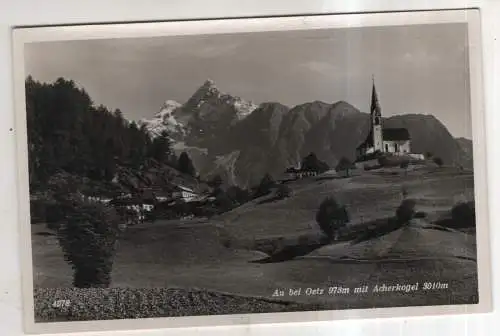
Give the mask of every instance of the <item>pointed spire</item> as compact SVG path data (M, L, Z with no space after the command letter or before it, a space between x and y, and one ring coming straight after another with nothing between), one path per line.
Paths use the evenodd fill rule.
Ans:
M379 102L374 79L374 75L372 75L372 94L371 103L370 112L373 116L374 114L378 115L381 115L381 110Z

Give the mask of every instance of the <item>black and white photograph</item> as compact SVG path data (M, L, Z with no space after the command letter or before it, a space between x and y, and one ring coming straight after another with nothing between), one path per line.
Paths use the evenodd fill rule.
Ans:
M203 22L157 23L169 29L148 35L149 28L121 26L51 27L20 39L19 117L25 132L19 148L24 148L26 199L25 244L29 259L25 274L30 287L31 306L26 307L35 324L155 318L176 318L278 313L367 310L376 308L449 307L471 310L489 301L487 289L480 291L478 248L487 229L485 202L482 132L476 80L479 69L472 60L471 14L458 10L453 20L426 20L425 13L365 14L350 20L349 15L296 18L233 19L233 24Z

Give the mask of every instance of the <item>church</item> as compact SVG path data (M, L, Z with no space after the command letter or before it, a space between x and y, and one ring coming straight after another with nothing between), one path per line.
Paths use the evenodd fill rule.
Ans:
M357 161L363 161L363 158L370 157L370 154L381 153L389 153L393 155L411 155L411 145L410 136L408 130L404 128L383 128L382 121L381 108L379 102L374 80L373 81L370 114L370 131L367 137L363 143L357 147L356 152Z

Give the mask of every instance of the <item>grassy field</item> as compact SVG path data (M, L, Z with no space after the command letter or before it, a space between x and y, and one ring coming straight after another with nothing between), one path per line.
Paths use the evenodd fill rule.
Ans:
M153 316L211 314L224 314L219 308L211 308L230 300L238 301L239 310L228 309L225 313L233 313L293 310L334 308L338 309L440 304L473 303L477 301L477 267L475 259L475 236L452 230L444 231L428 227L432 219L440 216L458 202L473 199L473 174L444 168L435 171L426 168L404 174L399 171L375 171L344 179L308 179L291 184L293 198L260 204L258 200L244 205L210 222L161 221L130 228L120 243L112 275L112 288L140 289L149 292L159 288L177 290L177 297L184 295L185 309L164 309L170 292L155 294L165 302ZM402 199L402 188L407 190L407 197L417 200L417 209L428 214L428 220L414 223L409 227L382 237L358 244L347 242L323 247L305 256L284 262L263 264L253 262L267 255L252 248L258 240L280 241L284 246L320 236L314 217L321 200L328 195L334 195L346 204L352 219L351 225L361 225L372 220L392 216ZM79 291L71 289L72 271L65 261L54 237L39 234L46 231L45 225L33 225L33 248L34 284L38 291L35 310L42 321L54 318L50 300L63 299ZM374 285L414 284L419 282L419 289L411 292L372 292ZM327 291L329 287L347 288L350 293L337 293L333 295L305 295L306 288L322 288ZM422 288L426 282L440 284L439 289L426 290ZM289 289L300 289L301 296L288 296ZM96 318L114 318L125 315L109 313ZM283 289L284 297L272 298L273 292ZM368 292L355 293L353 289L368 286ZM285 300L286 304L266 301L262 298ZM259 304L242 305L241 300L253 300ZM197 295L200 291L206 294L200 300ZM46 288L60 288L56 296L54 291Z

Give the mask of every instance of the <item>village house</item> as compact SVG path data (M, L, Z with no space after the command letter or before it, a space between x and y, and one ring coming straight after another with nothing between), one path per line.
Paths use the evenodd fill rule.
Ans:
M318 174L318 172L312 170L308 170L302 169L300 162L297 166L287 168L285 171L281 181L285 182L288 181L292 181L300 179L307 177L311 177L319 175Z
M97 202L106 204L110 202L112 200L111 198L107 198L95 196L89 196L88 195L87 200L93 202Z
M194 200L198 197L197 193L195 192L190 188L180 185L176 185L172 194L172 198L175 200L181 200L185 202L190 202Z
M405 155L417 159L424 159L423 155L411 153L411 141L409 131L405 128L383 128L381 110L374 81L373 81L371 102L370 115L370 131L364 142L357 147L356 152L357 161L362 161L371 154L380 153L387 153L393 155Z
M123 208L128 210L136 216L136 219L140 222L144 221L146 213L153 211L154 207L153 203L149 201L134 197L127 197L123 198L117 198L110 201L110 205L111 205L117 208Z

